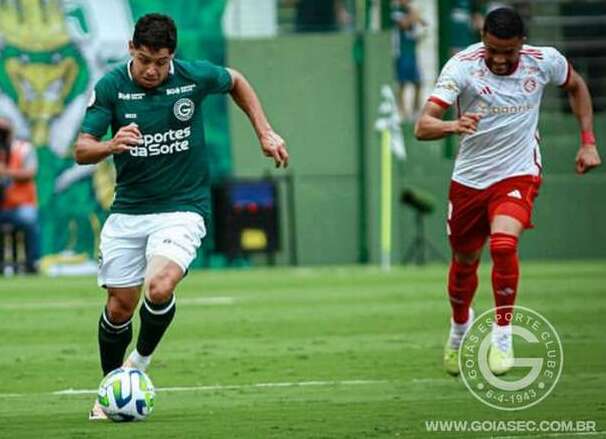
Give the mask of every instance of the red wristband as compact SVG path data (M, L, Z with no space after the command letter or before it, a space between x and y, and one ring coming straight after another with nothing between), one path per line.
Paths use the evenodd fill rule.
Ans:
M587 144L591 145L595 145L596 143L595 133L588 131L584 131L582 132L581 133L581 141L582 145L587 145Z

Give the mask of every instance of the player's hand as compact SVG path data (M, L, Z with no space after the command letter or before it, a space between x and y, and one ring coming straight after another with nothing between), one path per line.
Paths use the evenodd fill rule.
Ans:
M577 154L576 159L576 172L579 174L583 174L600 165L601 164L601 160L595 144L583 144L580 148Z
M260 136L261 149L266 157L272 157L274 160L276 168L282 167L287 168L289 156L285 144L285 140L271 129Z
M134 122L128 125L120 128L112 140L107 143L111 154L119 154L132 149L133 146L141 144L143 142L141 133L138 127Z
M477 130L477 126L481 118L481 114L477 113L465 113L458 119L454 123L454 127L453 132L456 134L474 134Z

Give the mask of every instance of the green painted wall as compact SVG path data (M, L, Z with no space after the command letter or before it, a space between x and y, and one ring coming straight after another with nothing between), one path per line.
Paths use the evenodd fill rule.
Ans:
M241 40L228 42L228 63L246 74L257 90L276 130L286 138L292 155L292 167L288 169L295 179L299 260L301 264L354 263L358 258L359 239L358 172L356 133L355 82L352 55L353 35L295 36L266 40ZM542 114L543 158L546 173L540 196L537 200L534 221L536 229L527 233L521 241L522 258L606 258L606 186L606 166L582 178L574 174L574 158L578 144L578 129L573 116L553 113ZM437 211L426 220L426 229L431 240L445 256L449 253L445 232L446 198L453 161L444 158L443 142L419 142L414 139L411 126L405 126L405 136L409 159L404 162L394 162L394 262L400 261L413 236L412 212L398 204L400 188L406 183L429 191L436 197ZM389 34L374 34L366 37L365 79L366 121L366 146L365 165L368 181L366 190L369 252L372 263L379 260L379 137L373 127L377 114L380 85L391 82L392 73ZM279 175L259 153L255 137L245 116L231 103L229 113L230 118L235 174L241 176L258 176L268 173ZM599 139L606 139L606 115L597 115L596 132ZM277 262L287 262L285 251Z
M297 220L299 261L303 264L352 263L356 261L358 244L357 230L359 217L356 181L357 171L355 124L354 67L351 60L352 40L350 35L321 36L312 35L285 37L268 40L249 40L231 41L228 45L228 60L230 65L244 73L257 90L274 127L287 141L292 163L288 171L294 177ZM229 108L235 173L239 176L257 176L269 173L280 176L284 172L272 170L272 163L261 155L254 133L243 113L232 103Z

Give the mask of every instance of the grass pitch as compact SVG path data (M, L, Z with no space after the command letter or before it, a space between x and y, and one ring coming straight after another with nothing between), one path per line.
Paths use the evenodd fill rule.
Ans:
M0 438L141 438L354 438L399 437L577 437L571 433L428 433L425 422L433 420L593 420L599 432L606 430L606 319L606 262L597 261L584 263L523 263L518 304L535 309L547 317L559 333L564 346L564 369L559 384L548 398L536 406L520 412L503 412L485 406L474 398L459 379L448 377L441 368L442 349L448 330L449 308L445 293L446 267L396 268L388 273L365 267L192 272L178 289L177 317L155 355L149 373L158 391L155 410L147 422L130 424L92 423L86 420L100 377L95 327L105 299L92 278L0 278ZM480 312L492 306L488 264L483 265L475 308Z

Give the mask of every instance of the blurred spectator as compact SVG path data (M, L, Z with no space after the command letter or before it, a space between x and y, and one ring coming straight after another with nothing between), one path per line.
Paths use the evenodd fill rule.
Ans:
M38 166L36 152L30 143L14 139L13 128L9 120L0 117L0 223L8 223L25 233L26 261L26 272L31 273L37 272L37 265L40 255L40 230L38 217L37 198L35 180Z
M392 4L392 12L391 16L394 27L394 47L396 78L398 83L398 92L397 96L398 108L401 120L403 120L408 117L414 119L420 108L420 97L421 85L419 69L417 63L416 48L421 28L428 25L421 17L417 9L411 5L411 0L395 0ZM405 92L407 84L411 84L414 88L414 93L412 111L409 112L405 103Z
M450 46L452 55L472 44L480 41L481 37L480 32L483 27L484 17L487 7L485 1L479 0L454 0L450 16Z
M344 3L344 0L285 0L285 5L296 6L295 23L295 30L298 32L331 32L338 31L340 28L348 26L351 22L351 17Z

